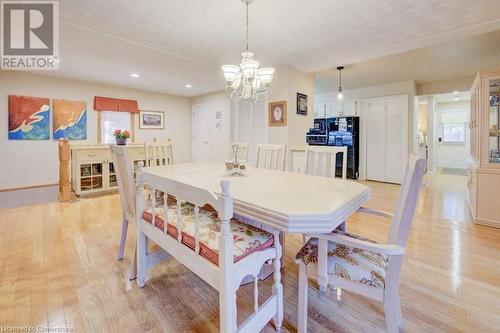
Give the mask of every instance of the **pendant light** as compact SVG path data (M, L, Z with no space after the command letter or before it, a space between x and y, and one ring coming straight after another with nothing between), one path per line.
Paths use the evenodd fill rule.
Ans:
M342 66L337 67L337 69L339 72L339 85L338 89L337 98L338 100L342 100L343 98L342 81L342 70L345 68Z
M223 65L221 68L227 83L225 91L227 97L234 102L239 102L249 100L253 103L267 101L271 96L271 84L274 73L274 68L259 68L259 62L253 59L254 53L248 50L248 27L249 23L248 16L248 6L254 0L241 0L245 6L246 26L246 49L241 53L242 59L240 65Z

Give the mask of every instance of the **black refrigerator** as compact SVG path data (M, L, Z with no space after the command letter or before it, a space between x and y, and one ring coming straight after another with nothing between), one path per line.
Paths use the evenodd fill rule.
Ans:
M347 146L347 178L353 179L357 179L359 174L359 117L349 116L351 117L341 117L327 118L327 128L328 138L327 145L336 146ZM341 155L336 161L336 176L341 176L342 170L342 163L343 161Z

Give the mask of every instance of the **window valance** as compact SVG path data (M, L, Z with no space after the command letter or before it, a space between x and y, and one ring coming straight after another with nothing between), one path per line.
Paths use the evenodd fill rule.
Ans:
M94 110L103 111L115 111L135 113L139 112L138 104L136 100L119 99L107 97L95 96L94 99Z

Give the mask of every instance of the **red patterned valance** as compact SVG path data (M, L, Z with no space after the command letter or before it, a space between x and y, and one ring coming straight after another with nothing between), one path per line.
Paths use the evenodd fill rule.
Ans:
M94 110L103 111L117 111L135 113L139 112L137 100L131 100L119 99L106 97L94 96Z

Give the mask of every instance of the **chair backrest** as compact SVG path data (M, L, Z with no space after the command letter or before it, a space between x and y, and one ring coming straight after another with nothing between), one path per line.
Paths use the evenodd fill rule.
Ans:
M305 174L329 177L336 177L336 170L337 154L341 154L342 158L342 179L346 179L347 167L347 147L345 146L340 147L334 146L314 146L306 145Z
M261 168L280 170L285 171L286 151L286 144L257 144L257 158L256 167Z
M231 143L231 159L235 159L235 151L237 148L237 159L240 161L248 161L249 149L249 144L247 143Z
M405 246L407 241L409 230L414 217L418 200L422 180L426 165L426 160L423 158L419 158L417 155L411 154L404 175L392 223L388 241L388 244L396 244L401 246Z
M131 160L129 159L128 148L125 146L111 145L112 158L117 180L122 211L126 217L129 216L135 219L135 183Z
M145 154L147 166L155 166L168 165L173 164L173 147L170 139L166 142L160 142L152 141L154 142L145 143Z
M222 237L219 240L219 267L223 268L233 264L233 239L231 235L230 225L230 221L233 216L233 202L229 192L229 182L226 180L221 181L221 194L218 195L211 191L184 183L143 172L141 166L136 171L137 183L136 202L138 209L144 210L146 203L146 198L144 191L140 191L146 182L149 194L152 199L151 206L152 224L155 225L157 213L156 214L157 205L155 193L159 192L163 193L163 202L162 217L164 221L172 221L169 217L168 196L175 197L177 204L175 215L178 233L178 241L182 243L183 222L184 218L182 204L184 202L194 205L194 224L195 252L199 254L200 248L200 229L202 221L201 214L207 214L207 210L201 212L199 208L209 205L216 211L218 219L221 221L220 229ZM163 223L163 232L167 233L167 223Z

